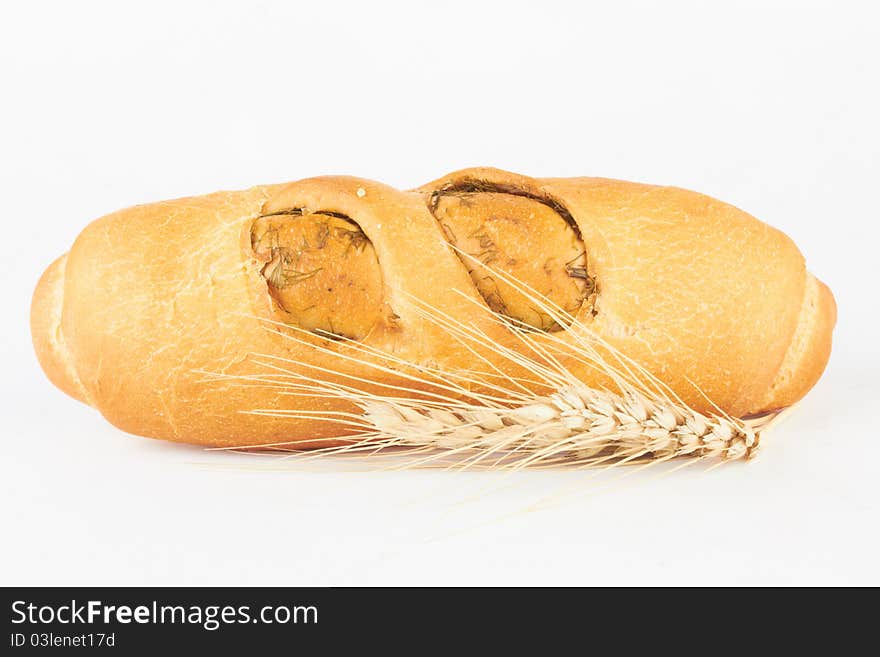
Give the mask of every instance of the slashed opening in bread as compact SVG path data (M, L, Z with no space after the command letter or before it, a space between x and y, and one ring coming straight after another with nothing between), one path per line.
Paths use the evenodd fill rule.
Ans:
M301 208L291 208L261 215L252 224L250 234L251 246L258 259L264 263L260 271L281 321L330 337L335 336L358 340L365 338L376 325L386 320L387 308L384 299L382 271L372 243L353 219L338 212L324 211L311 212Z
M544 331L560 331L563 327L520 290L493 273L499 271L573 316L588 302L591 308L597 290L595 276L589 273L586 250L578 226L564 206L552 199L537 196L511 185L501 185L478 180L466 180L453 182L430 194L427 205L441 227L448 242L453 245L481 295L491 309L529 327Z

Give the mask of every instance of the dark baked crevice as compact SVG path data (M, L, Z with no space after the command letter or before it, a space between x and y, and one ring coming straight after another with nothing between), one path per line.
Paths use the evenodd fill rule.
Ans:
M251 225L250 242L253 253L263 264L260 271L281 321L304 328L322 336L361 340L390 314L384 302L383 280L377 256L370 241L355 221L346 215L332 211L307 211L301 208L292 208L262 214Z
M579 239L582 239L581 232L579 227L566 207L561 203L552 197L536 194L516 185L498 183L472 178L467 178L459 181L451 182L432 192L429 198L429 208L433 215L441 197L445 195L480 192L487 193L502 193L531 199L547 206L563 218Z
M595 316L594 303L598 291L595 276L591 273L580 229L567 208L554 198L537 194L513 184L503 184L471 178L449 183L429 194L427 202L429 210L442 229L447 241L456 246L456 251L488 306L494 311L515 320L515 324L553 332L564 328L548 313L548 307L559 306L571 317L588 308L587 317ZM550 304L529 303L527 288L545 296ZM522 285L512 285L506 279L513 279Z

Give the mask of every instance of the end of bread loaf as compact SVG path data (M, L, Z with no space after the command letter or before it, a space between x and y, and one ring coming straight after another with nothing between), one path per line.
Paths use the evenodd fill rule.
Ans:
M838 313L832 291L823 283L807 272L804 296L795 331L782 363L761 407L763 411L783 408L791 405L800 400L815 384L823 373L830 356L833 331Z
M40 365L51 382L73 398L87 403L88 395L77 375L66 346L61 328L61 320L64 291L65 269L67 254L57 259L46 268L37 285L32 299L30 320L33 345Z

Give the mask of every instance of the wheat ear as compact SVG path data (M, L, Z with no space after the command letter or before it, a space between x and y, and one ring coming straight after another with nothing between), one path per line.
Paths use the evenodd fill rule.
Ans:
M418 408L409 403L390 401L367 401L362 403L364 419L390 444L402 446L431 446L444 450L464 450L478 452L502 452L507 456L517 453L516 465L559 463L589 463L600 460L614 461L639 459L647 456L664 459L682 456L713 457L729 460L752 458L759 444L759 433L746 423L717 416L708 417L689 409L657 403L639 394L618 395L573 384L530 404L511 408L476 407L469 409Z
M589 331L587 327L530 288L501 272L492 273L516 288L565 329L567 340L546 333L540 342L529 329L506 317L491 315L491 320L502 324L519 339L519 349L499 344L476 326L465 324L413 297L412 304L424 318L445 330L459 345L490 366L488 371L448 371L417 366L361 343L345 340L347 350L333 350L317 345L307 332L288 325L269 327L283 337L386 375L392 371L405 381L392 385L334 372L337 382L327 380L328 369L267 354L258 360L268 372L236 378L243 384L279 387L287 394L339 399L354 405L358 412L323 414L317 412L256 409L252 413L295 418L321 419L341 426L344 446L308 451L310 459L330 454L398 453L402 450L417 457L403 461L404 467L442 464L448 467L499 469L566 466L575 467L664 461L680 457L726 461L752 458L760 443L760 435L773 423L775 414L749 420L731 417L718 408L716 413L702 414L685 404L665 383ZM561 362L570 357L603 373L614 383L615 390L590 388L575 377ZM533 377L527 380L515 378L481 355L487 348L498 360L511 362ZM298 453L297 443L279 443L275 448ZM363 383L384 389L384 393L364 391ZM535 385L549 392L535 394ZM462 301L476 303L467 294Z

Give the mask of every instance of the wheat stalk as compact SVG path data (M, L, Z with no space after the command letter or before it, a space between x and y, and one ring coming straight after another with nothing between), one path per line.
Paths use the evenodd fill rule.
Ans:
M565 330L567 339L545 333L539 342L530 329L507 317L492 315L492 321L502 323L520 341L517 349L500 344L476 326L465 324L418 299L411 299L418 313L441 328L489 368L478 371L450 371L416 365L356 341L343 339L346 351L315 344L312 333L287 325L275 325L269 329L304 346L377 372L376 380L332 371L336 382L330 382L331 369L266 354L257 359L268 373L233 377L243 384L278 387L287 394L341 400L355 407L357 412L290 411L258 408L250 413L338 423L343 446L301 452L301 443L280 443L269 447L312 458L329 455L404 454L416 456L402 461L402 467L442 464L447 467L500 469L567 466L580 467L666 461L673 458L712 459L720 462L751 459L759 446L761 433L771 426L779 414L750 419L732 418L717 407L717 413L703 414L691 408L662 381L589 331L588 327L523 284L499 271L492 274L510 283ZM566 357L595 368L613 382L615 390L589 388L562 364ZM531 379L516 378L497 365L505 360L531 375ZM403 383L381 383L390 373ZM385 393L367 392L366 387L382 389ZM465 293L462 300L478 304Z
M400 388L392 395L371 394L352 386L333 383L276 365L271 365L286 374L254 377L262 384L278 385L288 394L321 395L354 403L359 412L332 413L274 410L253 411L261 414L293 418L317 418L342 425L345 445L302 453L296 444L278 444L273 447L312 458L328 455L354 455L388 453L398 458L415 454L417 458L400 460L401 467L435 465L465 468L514 469L555 466L584 467L652 461L659 462L681 457L724 461L752 459L760 444L761 434L776 416L744 420L720 414L703 414L670 398L630 388L621 393L591 388L575 380L544 396L532 395L526 403L506 403L485 398L470 401L439 395L433 399L402 394Z

